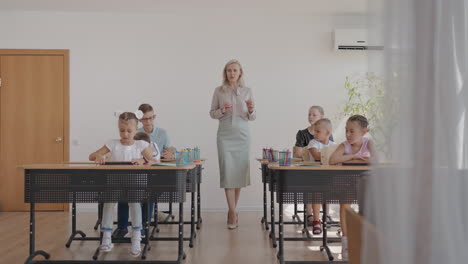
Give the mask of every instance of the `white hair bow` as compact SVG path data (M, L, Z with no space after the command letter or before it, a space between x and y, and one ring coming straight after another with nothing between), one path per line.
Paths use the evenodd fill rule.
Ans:
M135 112L134 113L137 118L138 119L142 119L144 114L141 110L138 110Z

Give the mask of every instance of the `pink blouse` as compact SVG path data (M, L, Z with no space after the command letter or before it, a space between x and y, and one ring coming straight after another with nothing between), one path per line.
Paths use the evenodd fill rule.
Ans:
M368 148L368 144L369 140L367 137L363 137L363 143L361 147L357 153L354 153L354 155L361 157L369 158L370 156L370 152ZM348 141L346 141L342 144L344 144L344 154L346 155L353 154L352 152L351 145Z

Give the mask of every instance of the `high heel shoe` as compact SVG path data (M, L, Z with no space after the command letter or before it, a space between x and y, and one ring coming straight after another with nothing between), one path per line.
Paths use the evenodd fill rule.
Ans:
M230 224L229 221L229 212L228 215L228 219L227 226L229 230L236 229L237 227L237 213L236 216L236 220L235 224Z

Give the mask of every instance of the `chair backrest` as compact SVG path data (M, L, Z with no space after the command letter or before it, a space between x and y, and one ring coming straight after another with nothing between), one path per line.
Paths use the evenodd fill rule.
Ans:
M358 264L362 263L363 256L362 255L362 248L364 244L364 240L367 239L366 243L367 247L368 247L366 251L370 253L365 257L369 260L368 263L373 263L378 264L379 255L378 248L378 233L375 226L367 221L364 217L355 212L352 208L346 208L346 218L348 234L348 242L349 260L349 264ZM364 233L367 237L362 237Z
M295 151L297 148L302 149L302 156L298 157L297 157L297 153L295 152L294 151L294 155L293 157L295 158L302 158L302 160L307 161L309 161L310 155L308 150L307 147L302 147L302 148L294 146L291 148Z
M309 161L311 156L308 148L307 147L303 147L302 158L305 161Z

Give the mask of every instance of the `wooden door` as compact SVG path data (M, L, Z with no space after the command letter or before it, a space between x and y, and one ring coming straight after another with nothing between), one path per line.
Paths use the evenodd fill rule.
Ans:
M1 117L0 126L0 211L20 211L29 210L29 205L24 202L24 181L23 170L17 167L23 164L54 163L62 163L68 159L68 51L61 54L0 54L0 77L2 82L0 89L0 113ZM69 206L62 204L37 204L37 210L65 210Z

